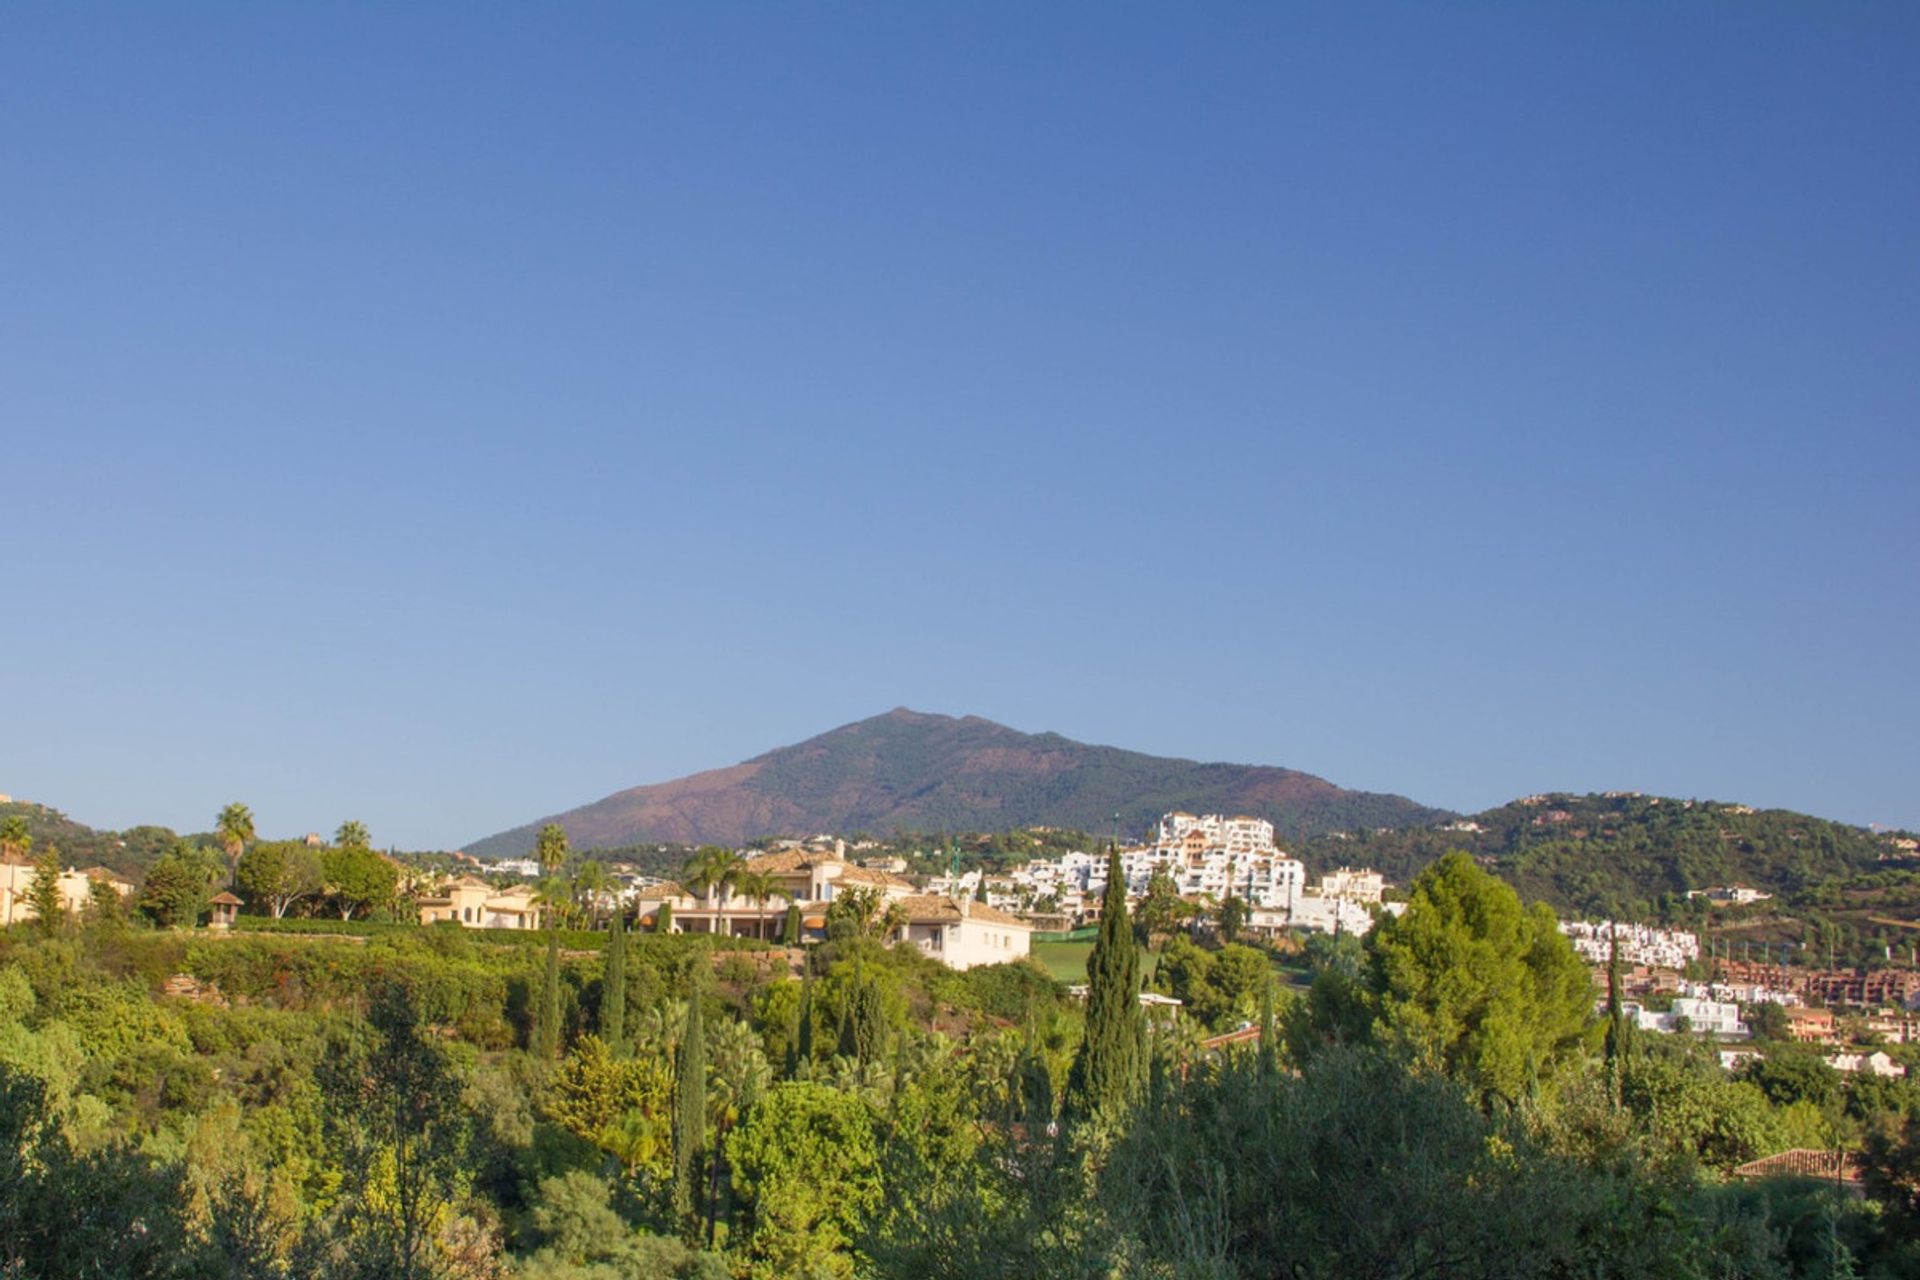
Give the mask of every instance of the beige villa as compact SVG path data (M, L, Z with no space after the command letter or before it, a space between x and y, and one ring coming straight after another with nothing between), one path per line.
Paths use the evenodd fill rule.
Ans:
M33 919L37 913L29 897L36 866L32 860L11 855L0 856L0 927ZM63 905L69 913L77 915L87 906L95 881L106 883L124 899L136 892L134 884L103 867L96 866L81 870L70 868L61 871L58 882Z
M741 895L731 886L716 886L704 895L670 882L643 889L636 896L640 926L653 927L662 904L669 904L673 931L779 940L789 904L799 904L804 937L823 937L827 909L836 897L856 888L878 891L886 905L897 905L905 923L892 932L892 941L906 940L956 969L1020 959L1030 952L1031 925L979 902L921 894L912 883L890 872L859 866L839 854L800 848L754 857L746 862L747 871L767 876L772 887L763 901Z
M540 926L541 908L534 900L535 891L531 886L521 885L501 890L473 876L461 876L428 890L418 899L419 919L422 924L451 921L467 927L499 929L536 929Z

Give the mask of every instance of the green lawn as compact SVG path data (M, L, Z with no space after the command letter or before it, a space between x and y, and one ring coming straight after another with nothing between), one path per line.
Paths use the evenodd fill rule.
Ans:
M1073 942L1034 942L1031 947L1032 956L1057 980L1071 985L1085 983L1087 959L1094 945L1091 941ZM1158 955L1150 952L1143 955L1143 978L1151 978L1157 963Z

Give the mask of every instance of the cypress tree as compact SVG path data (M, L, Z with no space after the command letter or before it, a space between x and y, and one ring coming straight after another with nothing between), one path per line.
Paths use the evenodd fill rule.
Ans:
M1127 887L1117 850L1110 843L1107 876L1099 932L1087 963L1088 985L1085 1035L1070 1072L1064 1104L1068 1114L1078 1119L1123 1107L1134 1097L1141 1080L1145 1028L1138 1000L1140 985L1140 961L1127 910Z
M1273 996L1273 981L1270 975L1263 984L1259 1026L1260 1044L1258 1055L1258 1064L1261 1076L1269 1079L1277 1074L1277 1051Z
M49 843L36 861L26 900L34 907L37 927L44 932L53 932L63 923L66 913L59 885L60 866L57 850Z
M672 905L670 901L662 902L656 913L654 929L655 934L666 934L671 932L672 910Z
M798 947L801 941L802 921L801 910L797 903L790 902L785 915L783 930L783 944L788 947Z
M687 1013L676 1066L675 1103L672 1128L673 1148L672 1208L689 1244L698 1244L700 1223L694 1202L696 1155L704 1137L706 1110L706 1050L703 1025L701 983L696 979L689 994Z
M607 952L601 1023L602 1036L616 1056L625 1056L626 950L624 923L624 908L617 908L613 915Z
M532 1047L534 1055L543 1062L552 1060L557 1054L560 1046L560 1020L559 962L557 930L548 930L548 946Z
M1608 977L1607 1027L1605 1045L1606 1073L1610 1100L1616 1108L1622 1105L1624 1080L1625 1023L1622 1005L1617 932L1610 926Z
M803 979L802 1000L799 1016L799 1023L796 1034L793 1066L789 1071L789 1078L797 1078L801 1069L811 1066L813 1054L812 976L810 970Z

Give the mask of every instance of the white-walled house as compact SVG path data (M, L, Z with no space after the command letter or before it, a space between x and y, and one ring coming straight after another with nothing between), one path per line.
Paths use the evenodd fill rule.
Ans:
M908 921L899 938L916 946L926 954L958 970L1018 960L1030 954L1032 925L982 902L933 895L913 895L900 900Z

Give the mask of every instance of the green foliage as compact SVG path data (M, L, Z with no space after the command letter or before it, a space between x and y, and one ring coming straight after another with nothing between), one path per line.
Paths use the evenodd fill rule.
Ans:
M1515 1118L1490 1119L1459 1086L1430 1074L1409 1074L1384 1053L1335 1049L1318 1055L1298 1076L1264 1074L1244 1056L1170 1082L1161 1101L1149 1106L1120 1143L1099 1182L1114 1237L1107 1250L1139 1261L1138 1275L1229 1277L1303 1276L1408 1278L1433 1275L1521 1278L1572 1276L1632 1278L1699 1275L1686 1262L1697 1251L1687 1226L1656 1187L1603 1169L1588 1169L1543 1150Z
M533 853L545 876L554 875L566 861L570 852L570 844L565 830L558 823L547 823L541 829L534 842Z
M721 1258L691 1250L674 1238L637 1234L612 1206L614 1188L593 1173L579 1170L541 1180L531 1208L530 1223L539 1247L515 1272L523 1280L728 1280L729 1272Z
M1543 904L1526 910L1513 890L1482 871L1463 853L1445 856L1415 881L1405 915L1384 918L1365 940L1376 1034L1383 1042L1406 1050L1418 1064L1448 1072L1483 1099L1521 1100L1533 1084L1581 1049L1592 1021L1590 975Z
M1144 1020L1137 1000L1140 989L1139 959L1127 909L1125 879L1117 852L1110 848L1099 935L1089 957L1086 1032L1068 1081L1065 1101L1068 1114L1085 1119L1099 1113L1117 1113L1130 1103L1143 1080Z
M36 861L34 872L29 885L27 900L34 907L36 927L43 932L53 932L66 923L68 915L59 886L60 866L57 850L49 843Z
M324 885L333 907L343 921L383 908L392 902L397 884L397 870L391 862L364 846L346 845L326 849L321 856Z
M629 1175L643 1170L655 1179L665 1175L669 1167L671 1078L660 1056L619 1057L597 1036L582 1037L556 1069L543 1107L548 1118L577 1136L616 1157Z
M672 1124L672 1212L683 1234L690 1239L697 1235L698 1224L695 1199L696 1157L705 1141L707 1070L701 992L696 984L687 1001L684 1027L681 1035L675 1067L675 1100Z
M316 1072L326 1100L325 1132L340 1154L341 1194L314 1247L317 1259L330 1274L399 1280L423 1280L448 1274L441 1258L445 1220L464 1184L466 1155L473 1135L473 1121L461 1105L461 1080L445 1048L428 1033L411 992L390 983L374 991L364 1026L337 1038Z
M0 1063L0 1274L46 1280L94 1280L103 1276L139 1280L195 1276L205 1261L186 1235L177 1207L185 1197L176 1171L154 1165L127 1147L117 1144L86 1151L76 1149L51 1109L43 1083Z
M862 1099L818 1083L799 1081L776 1084L727 1143L727 1155L742 1193L752 1202L744 1252L770 1276L850 1276L853 1262L845 1249L882 1193L874 1115Z
M546 959L542 973L541 990L533 1037L529 1046L533 1055L542 1062L550 1060L559 1052L562 1039L559 947L557 934L548 930Z
M785 913L782 932L782 944L788 947L800 946L802 929L802 915L798 903L790 902Z
M606 954L606 967L601 1008L601 1034L616 1055L625 1053L627 1047L625 1023L626 1003L626 942L624 910L616 910L613 916Z
M140 896L140 908L144 914L161 927L193 927L205 915L221 870L204 849L180 842L150 868Z
M1401 824L1394 830L1355 829L1343 838L1318 837L1293 850L1313 869L1361 863L1379 868L1390 880L1406 881L1456 847L1490 862L1494 872L1528 898L1546 901L1558 910L1593 917L1635 919L1684 910L1687 891L1737 883L1751 885L1795 899L1837 879L1880 869L1886 840L1870 830L1776 809L1747 813L1735 805L1656 797L1560 794L1529 803L1519 801L1472 816L1480 832Z
M270 841L253 844L239 857L236 880L239 890L256 907L276 918L281 918L295 901L318 894L324 885L320 854L302 841Z
M1163 949L1155 975L1155 988L1182 1000L1185 1012L1213 1031L1229 1030L1254 1019L1272 985L1272 965L1265 953L1237 943L1209 952L1184 936L1175 935Z

